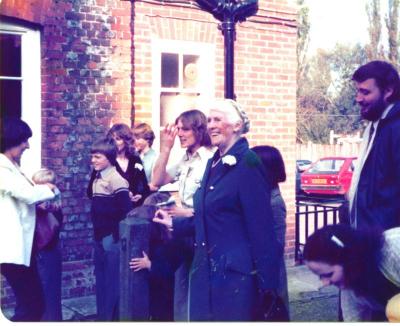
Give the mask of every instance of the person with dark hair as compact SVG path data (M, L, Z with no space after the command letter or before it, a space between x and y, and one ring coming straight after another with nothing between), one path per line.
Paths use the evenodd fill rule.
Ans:
M273 220L270 202L271 194L271 186L264 175L265 170L258 156L250 150L244 134L249 131L249 119L241 107L234 100L224 99L210 103L207 128L212 144L217 147L217 151L207 164L201 184L194 196L194 218L173 218L160 209L153 221L164 224L168 228L172 228L172 237L181 237L187 235L195 235L194 254L190 272L189 317L190 321L250 321L267 319L266 314L275 300L278 281L278 258L280 254L273 228Z
M281 154L279 150L272 146L264 145L251 148L259 157L264 165L267 182L270 182L272 186L271 193L271 204L274 228L279 247L279 251L283 254L279 258L279 283L277 289L277 293L279 297L283 302L286 311L280 311L280 321L289 321L289 303L287 279L286 266L285 267L284 253L286 233L286 206L281 194L279 186L279 183L286 181L285 165Z
M347 296L342 296L341 305L344 321L386 321L385 308L391 298L400 292L400 227L387 230L383 232L371 229L355 230L349 225L338 225L330 225L318 230L308 238L304 248L304 258L309 269L319 276L323 285L336 285Z
M128 125L122 123L118 123L113 125L107 133L106 138L115 142L117 149L117 154L115 167L122 177L123 177L128 181L129 185L130 197L132 201L133 207L137 207L143 204L144 199L149 195L150 191L142 162L137 153L134 146L134 138L132 130ZM93 171L90 180L88 190L91 191L91 184L95 178L97 171Z
M36 185L22 173L19 165L22 154L29 146L28 139L33 135L30 127L23 121L19 119L6 119L2 120L1 137L0 174L0 208L2 216L0 220L0 267L1 273L9 283L16 298L15 314L11 319L15 321L39 321L44 311L44 298L35 260L32 252L36 219L36 204L43 201L49 200L55 197L54 191L55 185L51 183Z
M152 172L154 164L157 158L157 155L155 151L152 147L155 137L154 133L150 126L146 123L140 123L135 125L133 129L135 140L135 147L138 152L143 163L146 176L147 180L149 184L150 190L155 191L158 189L153 186L152 179Z
M161 225L152 221L156 211L160 204L168 202L170 194L157 192L150 195L145 201L143 206L134 209L129 216L148 219L150 224L149 247L149 252L143 252L143 257L133 257L128 266L135 272L142 270L147 270L149 274L149 304L150 320L155 321L174 321L174 278L175 272L184 257L180 257L183 253L180 249L179 244L171 239L170 231L169 231Z
M354 73L352 78L356 88L356 101L360 107L361 117L369 121L363 136L363 141L360 154L353 175L349 195L349 216L351 225L357 229L364 228L379 228L383 230L400 226L400 167L400 80L398 72L391 64L383 61L372 61L358 68Z
M92 218L95 244L94 253L94 259L96 283L96 292L97 320L104 321L118 320L119 315L118 311L119 289L119 259L120 255L119 248L119 222L125 218L127 213L132 209L132 203L129 196L129 184L117 171L115 166L117 155L117 148L114 141L107 139L96 141L92 146L91 151L91 163L96 173L96 177L93 182L88 186L92 188L88 192L92 201L91 206L91 214Z
M171 125L167 124L161 134L161 145L160 154L154 166L153 172L152 183L157 187L167 184L174 181L178 181L179 185L179 198L181 202L181 207L175 206L167 209L169 214L175 217L192 217L194 213L193 208L193 198L194 194L199 187L208 161L213 155L210 139L207 133L207 120L205 114L198 110L189 110L180 114L175 120L175 124ZM175 321L188 321L187 301L188 287L188 275L191 262L190 258L182 264L177 272L175 282ZM172 166L167 167L168 160L176 137L180 140L181 147L186 149L186 152L179 162ZM192 253L193 249L192 241L187 239L183 249Z

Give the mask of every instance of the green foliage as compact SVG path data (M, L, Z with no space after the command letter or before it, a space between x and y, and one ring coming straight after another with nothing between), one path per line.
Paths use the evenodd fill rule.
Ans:
M369 60L385 60L389 61L398 68L400 68L399 57L400 36L399 29L399 16L400 0L388 0L388 13L386 14L384 19L385 23L386 33L383 33L382 18L380 7L380 0L370 0L366 7L366 12L368 16L369 24L368 30L369 36L369 43L365 47L367 54ZM382 35L387 35L387 39L382 39Z
M388 32L388 60L392 62L398 69L400 68L399 59L399 47L400 43L399 24L399 14L400 0L389 0L388 14L385 19L385 24L387 28Z
M309 16L309 8L304 5L304 0L296 0L299 7L298 21L297 40L297 61L298 67L297 76L297 80L301 79L301 76L303 76L307 68L306 57L309 41L309 36L310 24L308 14Z
M309 60L309 67L308 72L303 78L298 86L298 108L297 112L298 140L303 141L311 141L315 143L327 143L329 140L329 133L332 129L336 133L351 134L360 129L361 125L358 106L355 104L354 97L355 92L353 84L351 80L353 72L361 65L367 61L366 54L363 48L359 45L351 47L338 44L333 50L329 51L319 50L316 55Z

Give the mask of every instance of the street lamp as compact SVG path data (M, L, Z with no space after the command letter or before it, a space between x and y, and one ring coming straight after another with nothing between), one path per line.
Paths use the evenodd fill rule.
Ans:
M248 17L254 15L258 9L258 0L196 0L201 8L211 13L217 19L221 22L220 28L224 37L225 68L225 98L235 99L234 88L234 52L235 30L235 24L239 21L243 21Z

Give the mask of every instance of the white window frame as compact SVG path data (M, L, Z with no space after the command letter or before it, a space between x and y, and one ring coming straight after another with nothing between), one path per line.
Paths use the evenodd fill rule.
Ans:
M215 93L215 45L210 43L193 42L162 39L152 39L152 64L153 68L152 75L152 127L156 137L153 146L158 151L160 147L159 133L162 126L160 126L160 94L166 89L161 87L161 53L172 53L190 55L195 55L199 56L198 66L199 76L199 85L196 89L196 92L199 93L199 103L205 103L213 97ZM168 88L168 91L172 91L174 88ZM187 93L193 93L191 88ZM179 147L175 144L174 148ZM202 105L200 104L200 111ZM173 158L175 155L171 155Z
M30 176L41 167L41 142L42 138L41 117L41 65L40 42L40 31L16 24L12 23L0 22L0 33L13 34L21 35L21 97L21 119L28 123L34 135L29 139L30 149L25 151L21 160L21 168Z

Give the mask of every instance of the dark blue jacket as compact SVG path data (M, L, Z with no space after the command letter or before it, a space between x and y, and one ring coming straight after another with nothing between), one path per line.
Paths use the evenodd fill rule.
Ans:
M357 228L374 227L378 227L384 230L392 228L400 225L400 102L397 102L394 107L390 110L387 116L379 122L373 144L369 154L364 164L361 172L356 194L353 205L352 214L357 211Z
M280 254L274 234L270 201L270 185L266 182L261 162L255 153L249 150L247 140L243 138L235 143L225 156L235 156L236 164L230 166L221 163L212 169L212 158L208 163L202 183L194 197L194 206L195 214L193 219L174 219L174 235L186 235L192 231L190 221L194 222L195 240L195 252L190 275L190 291L189 298L190 320L255 320L260 296L264 290L277 289L277 260Z

